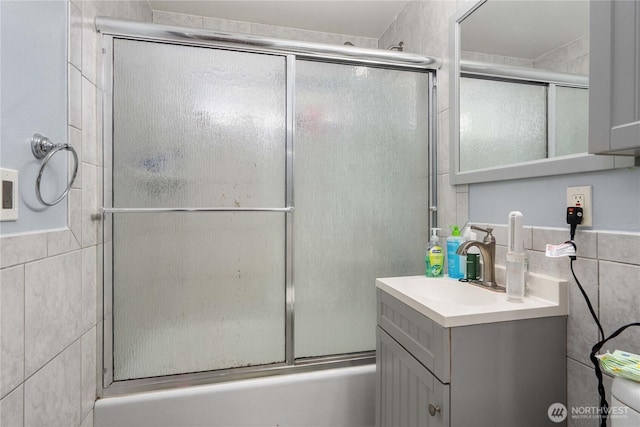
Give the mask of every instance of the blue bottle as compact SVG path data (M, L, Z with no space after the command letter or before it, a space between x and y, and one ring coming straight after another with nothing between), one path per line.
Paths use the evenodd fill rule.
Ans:
M460 234L459 226L453 226L452 235L447 238L447 259L448 275L450 278L459 279L465 277L466 263L466 256L458 255L456 252L458 248L465 240Z

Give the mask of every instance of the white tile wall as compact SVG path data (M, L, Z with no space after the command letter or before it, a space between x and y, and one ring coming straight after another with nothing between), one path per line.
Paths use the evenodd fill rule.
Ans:
M13 267L0 270L0 293L2 297L0 301L0 361L0 397L4 397L22 383L24 378L24 265Z
M80 389L81 365L80 342L76 341L40 369L37 374L26 380L24 384L24 427L61 426L80 426Z
M25 376L29 377L81 335L81 254L78 250L70 253L26 264L25 269Z
M589 67L589 36L585 35L554 50L533 60L533 67L554 71L588 75Z
M21 385L0 400L0 425L4 426L19 427L23 427L23 412L24 414L23 405L24 401L23 396L23 386Z
M69 4L68 39L68 119L69 141L77 151L81 162L79 174L68 196L68 229L0 237L0 342L0 425L10 427L37 426L92 427L97 378L97 308L99 302L97 280L99 276L97 258L102 251L98 249L98 222L92 220L90 215L97 211L100 194L101 154L97 149L99 126L97 119L99 98L96 91L97 77L98 37L93 24L96 15L152 21L152 13L148 2L71 0Z

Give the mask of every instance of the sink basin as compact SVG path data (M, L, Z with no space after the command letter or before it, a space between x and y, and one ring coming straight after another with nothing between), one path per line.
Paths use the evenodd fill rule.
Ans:
M491 304L497 302L497 297L495 293L466 283L451 279L443 278L428 278L416 277L411 280L398 284L398 289L415 295L428 300L440 303L467 305L473 306ZM442 282L446 282L445 286Z
M445 327L450 327L495 322L564 315L568 315L567 281L533 273L529 273L528 292L522 302L509 302L505 293L499 293L450 278L430 278L422 276L397 277L376 279L376 287L396 298Z

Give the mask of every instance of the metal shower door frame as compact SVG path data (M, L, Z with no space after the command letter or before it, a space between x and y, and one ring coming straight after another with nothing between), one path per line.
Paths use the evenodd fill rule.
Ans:
M312 358L297 362L294 355L294 287L293 266L294 176L293 172L295 125L295 76L296 60L301 59L336 63L355 64L427 73L429 82L428 118L429 176L428 196L429 206L429 226L435 226L437 220L436 195L436 103L435 99L436 85L434 70L440 66L440 60L410 54L298 42L208 31L139 23L97 17L96 24L102 37L102 83L99 93L98 114L102 119L103 164L102 251L102 297L98 305L100 320L98 330L98 380L100 398L135 392L148 391L297 372L374 363L376 350L364 352ZM113 163L112 159L113 141L113 52L115 39L164 43L281 56L285 58L286 76L285 207L279 208L171 208L134 209L113 207ZM269 365L226 369L214 371L178 374L157 377L117 381L113 380L113 320L112 316L113 288L113 214L153 212L225 212L230 211L285 212L285 362Z

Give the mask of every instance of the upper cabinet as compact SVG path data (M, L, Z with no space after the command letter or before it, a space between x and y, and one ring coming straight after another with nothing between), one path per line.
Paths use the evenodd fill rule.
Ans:
M594 1L590 3L590 45L589 144L589 153L640 156L640 1Z

